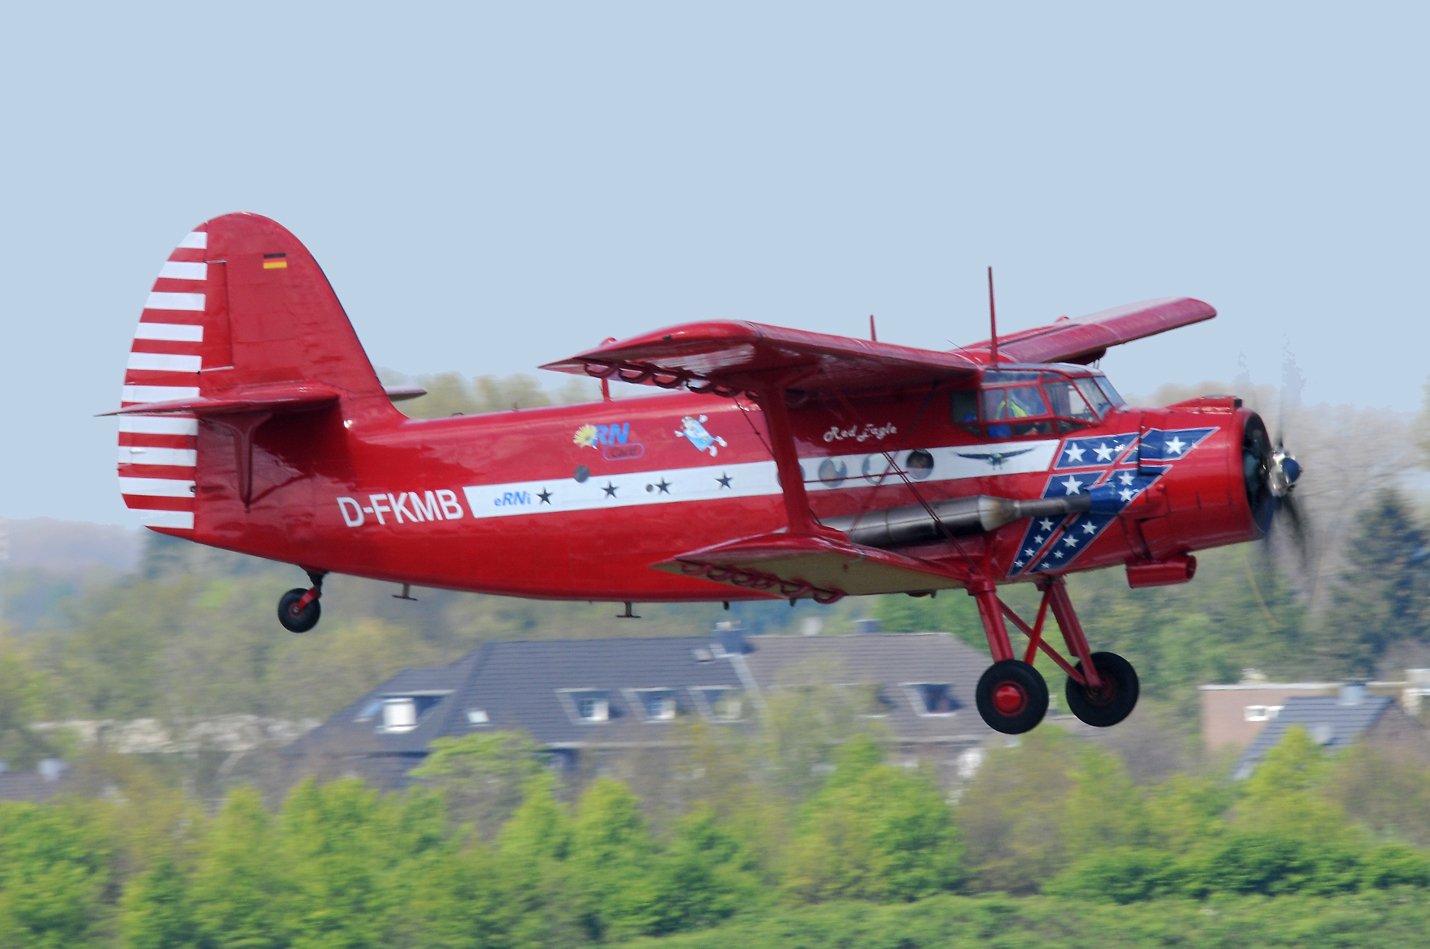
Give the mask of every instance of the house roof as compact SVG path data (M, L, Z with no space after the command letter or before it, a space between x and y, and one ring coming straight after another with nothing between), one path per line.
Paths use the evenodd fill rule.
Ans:
M1262 729L1238 761L1232 773L1235 778L1248 778L1270 749L1279 744L1288 729L1294 726L1301 726L1321 745L1332 750L1342 749L1355 743L1365 731L1376 723L1394 703L1392 697L1368 695L1353 704L1345 702L1340 696L1290 696L1279 714Z
M648 717L642 690L656 690L675 700L678 712L710 717L710 698L723 689L762 693L809 674L828 684L875 684L893 731L902 740L940 742L980 740L990 734L974 707L974 689L987 659L948 633L803 637L760 636L749 639L749 653L727 652L708 636L490 642L447 668L404 670L361 697L286 750L289 755L423 755L434 739L505 728L526 730L540 744L553 748L658 744L669 739L670 722ZM381 707L384 698L424 694L437 699L410 731L383 732ZM583 721L577 709L582 698L605 700L610 714L606 722ZM926 704L932 696L940 709L931 715ZM477 710L485 714L485 722L471 720Z
M980 740L992 734L975 707L975 686L990 662L985 656L949 633L919 633L909 634L867 633L848 635L803 637L765 636L750 640L756 649L746 657L751 672L764 690L777 689L807 675L818 675L838 684L867 684L879 686L879 697L890 727L899 739L907 741L945 741ZM930 714L926 704L926 692L919 685L948 685L948 711Z

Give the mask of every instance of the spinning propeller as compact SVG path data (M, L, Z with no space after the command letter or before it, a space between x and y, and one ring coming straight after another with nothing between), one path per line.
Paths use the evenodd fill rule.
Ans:
M1274 449L1264 424L1259 416L1253 416L1247 423L1243 437L1242 456L1244 482L1256 525L1268 539L1283 520L1304 567L1309 558L1309 538L1304 514L1294 495L1295 486L1302 472L1300 464L1284 447L1284 442L1279 434Z

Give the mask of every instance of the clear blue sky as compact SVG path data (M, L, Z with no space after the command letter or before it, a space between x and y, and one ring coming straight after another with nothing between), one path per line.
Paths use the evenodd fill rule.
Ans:
M230 210L263 212L294 230L322 263L375 363L407 372L515 373L615 336L693 319L731 316L861 336L876 312L882 339L942 349L986 335L985 265L996 266L1001 327L1011 330L1149 297L1190 293L1216 305L1218 320L1116 351L1103 364L1124 391L1233 375L1243 352L1256 382L1277 383L1287 342L1308 380L1305 399L1416 408L1427 371L1427 7L1413 4L779 4L219 5L10 5L0 37L0 254L4 464L0 468L0 514L130 523L115 485L114 421L90 416L117 406L126 351L143 301L160 264L190 226Z

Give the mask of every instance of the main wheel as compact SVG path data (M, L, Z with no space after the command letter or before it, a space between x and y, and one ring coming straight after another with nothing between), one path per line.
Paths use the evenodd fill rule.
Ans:
M1041 722L1048 708L1049 695L1046 683L1041 674L1031 665L1013 658L993 663L980 678L976 691L976 701L978 709L985 722L994 729L1005 734L1019 734L1029 731Z
M316 597L300 610L298 604L308 591L301 588L295 588L283 594L279 601L277 612L279 621L284 628L294 633L302 633L310 630L318 623L321 613L320 602Z
M1103 687L1096 690L1090 689L1069 677L1066 688L1066 697L1070 709L1076 717L1085 723L1097 727L1107 727L1120 723L1131 713L1137 703L1140 692L1139 680L1133 666L1121 656L1106 651L1090 655ZM1080 660L1075 668L1081 673L1083 667Z

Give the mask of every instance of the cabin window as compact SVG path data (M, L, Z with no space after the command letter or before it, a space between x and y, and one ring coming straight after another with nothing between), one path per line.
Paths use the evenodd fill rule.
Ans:
M1095 414L1100 418L1105 416L1112 406L1112 402L1098 386L1093 378L1084 377L1073 380L1078 390L1086 400Z
M1060 434L1073 431L1082 426L1094 424L1100 419L1089 406L1077 387L1068 379L1048 383L1044 388L1052 405L1053 413L1059 418L1058 427Z
M985 421L999 423L987 425L987 435L996 438L1036 434L1053 434L1053 425L1051 421L1032 421L1039 416L1048 416L1050 413L1041 391L1036 385L1022 385L1003 388L987 389L983 390L983 416Z
M1094 378L1098 386L1105 394L1110 401L1112 405L1120 407L1126 404L1124 400L1107 379L1103 376L1097 376L1092 378Z
M972 434L977 435L981 434L978 422L978 393L974 391L957 391L952 394L952 419L955 424Z

